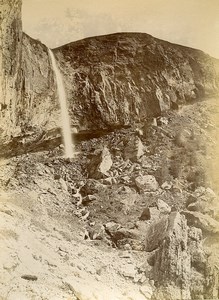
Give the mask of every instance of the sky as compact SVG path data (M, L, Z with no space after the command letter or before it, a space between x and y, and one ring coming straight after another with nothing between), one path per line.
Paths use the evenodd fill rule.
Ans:
M87 37L118 32L142 32L150 34L155 37L175 43L203 50L213 56L219 58L219 0L23 0L22 16L23 26L23 30L32 37L40 40L49 47L52 48Z

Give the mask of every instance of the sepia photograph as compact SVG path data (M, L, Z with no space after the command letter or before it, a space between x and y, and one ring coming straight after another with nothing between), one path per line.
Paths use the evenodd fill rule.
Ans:
M219 0L11 0L0 0L0 300L219 300L219 293Z

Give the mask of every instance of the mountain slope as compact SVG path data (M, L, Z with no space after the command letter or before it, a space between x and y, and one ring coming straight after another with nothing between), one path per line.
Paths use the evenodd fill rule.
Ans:
M121 126L143 121L148 117L159 115L162 111L177 107L181 104L189 103L219 92L219 61L198 50L169 43L155 38L147 34L141 33L118 33L109 35L89 38L76 42L70 43L54 50L65 78L73 121L78 122L78 128L93 128Z

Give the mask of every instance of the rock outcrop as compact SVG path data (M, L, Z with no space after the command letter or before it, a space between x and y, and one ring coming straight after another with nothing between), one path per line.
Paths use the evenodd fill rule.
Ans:
M160 247L155 256L154 274L157 282L156 282L159 287L156 292L157 296L155 298L159 297L166 300L175 299L191 299L190 290L190 277L191 271L190 254L188 250L187 242L188 238L188 230L185 218L178 213L173 212L175 213L171 213L168 219L168 225L165 231L164 237ZM162 230L161 226L158 230Z
M202 239L202 230L194 227L188 227L185 216L184 216L177 212L172 212L167 220L168 225L161 234L162 227L161 229L162 222L160 222L160 226L154 227L155 231L151 234L150 238L158 236L160 243L159 249L155 252L153 271L153 275L155 280L156 290L152 298L154 300L163 299L167 300L184 299L218 299L218 269L211 257L206 252L203 246ZM150 240L154 242L154 239Z

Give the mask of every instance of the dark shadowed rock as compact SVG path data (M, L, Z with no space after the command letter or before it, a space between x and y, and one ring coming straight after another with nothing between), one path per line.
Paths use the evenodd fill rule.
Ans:
M123 227L119 224L114 222L110 222L104 225L104 226L107 234L115 245L121 247L123 247L126 243L127 245L127 241L132 244L134 241L134 245L135 244L133 248L138 244L142 247L141 242L138 241L139 237L139 234L133 229L128 229ZM124 240L124 244L123 242Z
M21 79L21 64L22 42L22 31L21 12L21 8L22 0L12 0L10 1L1 1L0 5L1 17L0 49L1 65L0 94L0 138L2 136L11 134L13 131L19 134L19 128L16 128L15 121L16 123L16 106L21 98Z
M168 226L169 221L167 216L166 216L161 219L151 224L147 232L146 237L146 251L150 252L158 248L166 236L167 232Z
M80 192L82 196L93 195L102 191L104 191L105 187L105 186L98 181L94 179L88 179L85 184L81 189Z
M150 220L151 216L150 210L148 207L144 209L140 217L139 216L139 220L145 221L146 220Z
M206 254L203 249L203 247L200 247L203 238L202 234L202 230L198 228L194 227L190 227L188 231L188 244L191 256L191 266L198 272L204 273L207 261L206 258Z
M83 205L87 205L92 202L96 200L98 198L96 196L92 195L88 195L82 199L82 203Z

